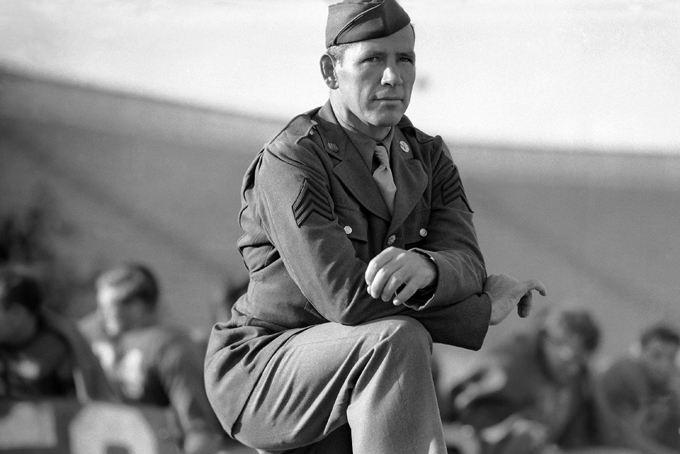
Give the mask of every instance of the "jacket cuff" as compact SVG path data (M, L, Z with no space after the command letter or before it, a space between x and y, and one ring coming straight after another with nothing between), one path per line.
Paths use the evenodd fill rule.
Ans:
M423 307L433 299L439 282L439 271L436 260L424 250L414 248L408 251L411 252L416 253L428 259L434 264L437 274L433 282L425 287L418 290L415 293L405 304L408 307L412 309L417 310Z

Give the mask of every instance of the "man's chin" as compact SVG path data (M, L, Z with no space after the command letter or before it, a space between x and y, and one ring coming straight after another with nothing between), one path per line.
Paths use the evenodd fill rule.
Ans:
M396 125L400 121L404 114L404 110L390 111L391 112L382 113L376 117L372 124L377 127L392 127Z

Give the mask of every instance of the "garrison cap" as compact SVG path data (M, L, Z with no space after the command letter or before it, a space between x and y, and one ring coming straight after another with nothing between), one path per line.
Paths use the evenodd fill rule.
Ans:
M329 6L328 18L326 28L326 47L388 36L400 30L410 23L410 18L396 0L367 1L357 0L348 0L343 2L335 4Z

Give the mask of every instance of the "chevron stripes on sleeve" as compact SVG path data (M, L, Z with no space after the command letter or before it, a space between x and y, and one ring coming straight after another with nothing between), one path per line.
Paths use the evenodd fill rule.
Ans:
M315 213L322 217L331 221L333 220L333 214L331 208L330 202L327 196L309 180L305 178L301 186L297 197L292 206L292 211L298 227L300 227Z
M451 175L446 179L442 185L442 200L444 205L447 205L453 202L457 199L461 199L469 212L473 212L466 196L459 174L457 166L453 165Z

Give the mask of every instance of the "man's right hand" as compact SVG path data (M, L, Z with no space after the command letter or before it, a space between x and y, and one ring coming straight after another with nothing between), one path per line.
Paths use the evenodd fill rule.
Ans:
M532 305L532 291L537 290L542 296L546 296L546 290L544 285L537 279L530 279L521 281L504 274L488 276L484 286L484 291L490 296L492 309L489 325L496 325L502 322L516 306L518 315L523 318L528 316Z

